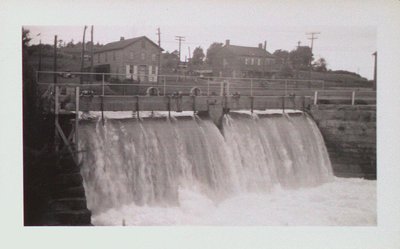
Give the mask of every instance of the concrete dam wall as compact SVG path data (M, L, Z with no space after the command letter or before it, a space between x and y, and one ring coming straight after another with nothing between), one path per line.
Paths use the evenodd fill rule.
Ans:
M311 107L310 113L317 124L324 138L329 154L334 172L336 176L361 177L376 179L376 106L362 105L316 105Z

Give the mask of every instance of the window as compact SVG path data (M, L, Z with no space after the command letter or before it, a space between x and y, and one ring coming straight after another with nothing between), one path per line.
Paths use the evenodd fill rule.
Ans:
M248 65L249 61L248 62L248 58L245 58L245 65Z
M134 54L133 51L130 51L130 59L133 59L134 58Z
M142 52L141 55L141 59L144 60L145 60L145 53Z
M156 74L156 68L158 67L154 66L153 65L151 72L151 74Z
M257 63L259 67L261 64L261 60L262 59L258 58L258 63Z
M251 65L254 65L254 58L251 58Z

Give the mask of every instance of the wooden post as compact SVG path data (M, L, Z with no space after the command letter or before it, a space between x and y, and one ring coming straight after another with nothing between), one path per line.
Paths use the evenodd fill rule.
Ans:
M57 128L58 123L59 107L59 87L55 85L55 105L54 109L55 117L55 124L54 128L55 132L54 141L54 148L56 153L58 152L59 148L59 138Z
M169 118L171 118L171 113L170 115L171 109L171 98L172 97L168 96L168 101L167 105L168 113Z
M84 63L85 47L85 35L87 27L85 24L84 28L83 37L82 49L81 56L81 72L82 73L84 69ZM81 74L80 78L80 84L83 84L83 75Z
M76 152L78 150L79 128L79 105L80 95L79 97L80 91L80 87L76 87L75 90L75 148Z
M164 76L163 89L164 97L166 94L166 76Z
M105 77L103 72L102 77L102 96L104 96L105 91L104 87L105 89L104 83L105 85Z
M314 96L314 105L317 105L318 95L318 91L315 91Z
M253 96L253 81L251 78L251 90L250 88L251 91L250 96Z
M101 103L100 108L101 106L101 117L103 127L105 123L104 120L104 96L102 96L104 95L100 96L101 101L100 105Z
M251 113L253 113L254 105L254 97L252 96L250 96L251 101L250 105L251 103Z
M57 68L57 35L55 35L54 40L54 54L53 71L53 79L54 83L57 83L57 72L56 74Z
M90 73L91 71L90 78L90 82L92 85L93 79L93 59L94 61L93 52L94 43L93 40L93 24L91 27L91 47L90 56L91 60Z
M288 83L286 78L285 80L285 96L289 95L287 93L288 87Z
M137 119L139 120L140 119L139 108L139 97L137 94L136 98L137 102L136 100L136 107Z
M40 79L39 72L41 71L42 57L42 44L40 39L39 48L39 57L38 68L37 77L37 81L38 83Z
M352 94L351 105L354 105L355 103L355 91L353 91Z
M375 90L376 92L377 88L377 52L375 52L372 54L374 57L374 75L373 86L373 90Z

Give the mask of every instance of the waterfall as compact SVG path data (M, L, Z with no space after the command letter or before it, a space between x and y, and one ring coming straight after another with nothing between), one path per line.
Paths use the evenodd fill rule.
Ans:
M82 121L80 125L80 140L79 147L81 152L82 172L88 207L94 214L133 203L138 206L180 207L180 189L188 189L206 196L215 203L229 197L244 193L267 193L275 188L292 189L316 186L329 181L333 178L329 159L322 136L313 120L304 114L292 116L280 115L261 116L232 113L224 116L222 132L218 129L211 120L201 119L195 116L171 118L157 117L140 120L132 119L108 119L104 122Z

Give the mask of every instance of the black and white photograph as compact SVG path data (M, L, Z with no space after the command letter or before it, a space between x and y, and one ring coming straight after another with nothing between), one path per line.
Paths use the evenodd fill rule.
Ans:
M255 24L245 34L233 28L219 32L199 27L194 30L180 27L104 27L92 25L82 26L22 26L24 74L24 117L25 139L24 169L25 225L230 225L333 225L376 226L376 57L376 29L372 27L321 27L317 30L281 27L269 30ZM343 36L350 40L348 44L340 43ZM47 127L39 131L36 127Z
M5 132L3 146L16 149L4 157L1 177L4 200L18 200L16 233L33 238L39 229L60 234L70 231L83 240L85 232L102 237L109 232L118 238L118 248L129 244L126 235L134 248L209 248L202 237L217 248L268 248L270 240L280 248L396 248L400 243L394 234L400 231L396 222L399 205L397 176L398 122L398 62L399 50L395 48L400 36L393 28L400 24L400 18L390 20L400 8L400 1L313 1L157 1L104 1L84 2L43 1L37 6L24 0L22 6L6 1L3 5L2 37L12 39L1 44L12 66L3 58L4 69L12 68L13 80L6 78L4 85L13 83L10 91L4 90L3 114L7 124L13 118L15 135ZM23 14L20 21L15 12L19 8ZM164 240L169 237L173 245ZM356 245L350 241L363 241Z

